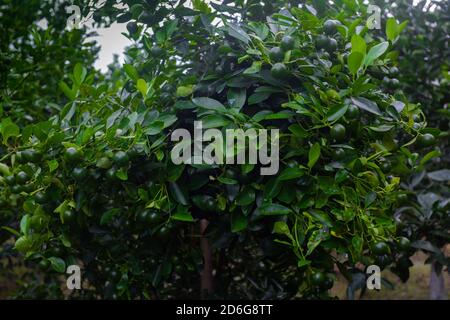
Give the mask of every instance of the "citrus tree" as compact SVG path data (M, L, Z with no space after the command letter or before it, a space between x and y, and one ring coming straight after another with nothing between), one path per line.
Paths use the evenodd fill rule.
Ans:
M403 186L405 191L396 213L396 218L404 234L414 240L412 246L418 250L422 250L430 256L427 262L432 263L432 272L430 286L432 299L446 297L442 269L449 266L450 262L444 255L445 246L449 241L449 183L450 179L449 162L449 147L448 143L449 127L448 94L449 90L448 39L445 31L448 27L449 9L447 2L431 2L421 1L414 7L407 1L400 1L394 6L379 4L388 12L392 13L401 20L408 20L405 32L399 36L395 46L399 53L398 62L383 81L388 89L394 82L398 84L394 88L400 88L397 93L421 104L426 119L422 117L413 118L414 125L422 131L422 137L412 150L425 153L416 173L405 171L405 177L409 176ZM394 18L387 18L386 28L394 34L397 27Z
M396 54L391 51L394 40L391 35L372 32L366 24L367 8L358 1L338 1L332 6L324 1L299 3L238 1L208 4L194 0L191 7L182 2L127 1L128 6L116 19L127 23L128 36L135 44L126 50L126 64L105 78L97 78L85 65L78 63L60 86L68 101L50 119L19 128L11 119L3 121L0 128L4 153L1 159L1 212L19 221L18 227L5 229L16 236L15 248L29 260L48 272L64 273L68 265L79 265L83 271L83 290L73 292L73 298L185 298L205 294L225 298L326 298L335 278L335 265L349 281L349 297L365 285L365 267L374 263L384 268L407 258L410 253L408 239L397 237L393 209L403 193L399 188L404 170L416 170L420 157L409 149L424 138L423 128L415 125L412 119L423 116L420 106L381 87L382 75L394 65ZM202 121L204 129L279 129L279 171L274 175L260 176L260 165L174 164L169 156L174 145L169 136L177 128L193 129L193 121Z

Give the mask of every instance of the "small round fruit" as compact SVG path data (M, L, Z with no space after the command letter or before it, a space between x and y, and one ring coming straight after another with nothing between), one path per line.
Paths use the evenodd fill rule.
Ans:
M429 147L435 144L436 140L434 136L433 135L429 133L424 133L426 134L419 135L419 137L417 139L418 144L423 147Z
M325 290L329 290L333 287L334 283L333 279L329 278L331 277L326 277L325 281L324 282L321 287Z
M34 196L35 202L39 204L43 204L47 202L47 197L45 193L41 191L38 191Z
M123 166L127 166L129 163L129 157L127 153L123 151L119 151L114 154L113 160L116 165L123 167Z
M167 238L170 234L170 227L168 226L165 226L161 227L158 231L157 235L159 235L157 236L164 239Z
M344 149L342 148L337 148L333 150L333 159L336 160L341 160L345 157L346 153Z
M23 152L20 151L16 153L15 158L16 162L20 164L24 164L26 161L26 160L23 155Z
M328 20L326 20L324 24L324 30L327 35L332 35L336 33L337 29L337 27L340 23L339 21L330 19Z
M5 177L5 181L8 185L13 186L16 182L16 178L15 176L11 174L12 175L9 175Z
M394 78L393 77L390 81L390 84L391 88L395 89L399 88L400 84L400 81L398 79Z
M16 182L19 184L24 184L28 181L30 177L29 176L26 172L22 171L21 171L17 173L16 178Z
M45 271L49 269L50 265L50 264L49 260L45 259L43 259L38 263L38 267L42 270Z
M127 23L126 27L129 33L131 34L135 34L138 30L138 26L136 22L132 21L131 21Z
M84 168L79 167L75 167L72 171L72 176L75 180L79 181L84 179L87 175L87 170Z
M164 52L162 48L156 45L155 45L150 48L150 54L154 57L158 57L162 56L163 52Z
M358 107L352 104L351 106L350 104L345 114L348 119L355 119L359 118L360 114L360 111Z
M169 83L165 83L167 84L163 84L165 85L161 87L161 91L164 92L171 93L175 91L175 89L173 85Z
M395 67L391 67L389 71L389 73L391 76L395 76L399 73L399 69L398 68L394 66Z
M64 223L69 224L74 222L76 218L76 215L74 211L72 210L65 210L63 213L63 219Z
M341 124L336 124L332 126L330 132L331 137L337 141L341 141L345 138L346 134L346 128Z
M11 187L11 192L15 194L18 194L22 192L23 191L23 187L20 185L16 184Z
M137 213L136 218L137 221L143 223L147 222L149 214L150 214L149 210L142 210Z
M276 79L285 79L288 75L288 70L285 64L281 63L276 63L272 66L271 71L271 75Z
M315 42L316 48L320 50L321 49L322 49L326 50L328 46L328 41L329 41L327 36L321 35L319 36L318 36Z
M286 162L286 166L289 168L298 168L299 164L298 161L295 160L295 159L291 159Z
M107 180L111 182L113 182L117 180L116 172L117 174L117 172L116 168L112 167L113 168L109 168L106 172L105 175Z
M407 251L411 248L411 244L409 239L405 237L400 237L400 239L398 241L398 248L402 251Z
M284 57L284 51L279 47L272 47L269 52L269 56L272 61L274 61L278 62L283 61Z
M282 50L283 49L284 51L288 51L293 49L295 45L295 40L292 36L288 35L284 35L282 39L280 45Z
M70 147L65 150L65 155L64 153L65 160L71 163L77 162L81 160L82 156L82 152L76 148L74 147Z
M337 49L338 45L337 41L335 40L337 39L332 38L328 38L328 41L326 50L329 52L333 52Z
M380 242L375 243L372 248L373 253L377 254L378 255L388 254L390 251L389 246L384 242L380 241Z
M22 155L24 159L25 160L29 162L35 163L36 162L40 160L40 155L36 150L32 149L29 149L22 151Z
M387 173L391 171L392 167L392 165L390 161L383 161L380 166L381 169L383 173Z
M382 255L377 255L375 258L375 263L382 268L383 268L389 265L392 261L388 254L380 254Z
M318 286L322 286L326 280L326 278L325 274L319 271L316 271L312 276L311 280L313 285Z

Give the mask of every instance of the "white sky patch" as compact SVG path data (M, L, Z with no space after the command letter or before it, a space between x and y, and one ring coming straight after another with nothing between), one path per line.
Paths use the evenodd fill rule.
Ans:
M99 56L95 63L95 68L100 70L105 73L109 64L113 62L113 57L116 53L119 57L119 62L122 64L124 61L124 51L125 47L133 43L121 33L123 32L127 32L126 28L126 24L113 23L112 25L107 28L94 29L100 36L90 38L89 40L93 40L97 41L101 48L99 54Z

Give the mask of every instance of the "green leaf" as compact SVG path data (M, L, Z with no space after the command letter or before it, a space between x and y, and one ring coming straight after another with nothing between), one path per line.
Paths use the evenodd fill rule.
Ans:
M427 162L433 158L438 157L442 154L439 151L435 150L432 151L428 152L420 161L420 165L422 165L422 166Z
M148 85L146 81L143 79L138 79L137 82L136 87L140 92L144 98L146 97L148 89Z
M393 41L397 38L398 34L398 26L396 21L395 18L392 17L388 19L386 23L386 35L388 40Z
M218 101L207 97L199 97L197 98L192 99L193 103L198 106L205 109L218 111L222 112L226 112L226 109L224 105Z
M58 161L54 159L52 160L48 160L47 163L49 167L49 171L52 172L56 170L59 166Z
M328 227L333 227L333 223L328 214L322 211L318 210L310 209L306 214L310 215L311 216L322 224Z
M289 227L286 222L282 221L279 221L275 222L273 230L274 233L279 234L285 235L291 239L292 239L292 236Z
M320 145L317 143L316 143L310 148L308 156L308 167L311 168L313 167L318 160L320 156L321 150Z
M56 272L61 273L65 273L66 269L66 265L64 260L58 257L50 257L48 260L50 261L51 265Z
M188 204L188 202L186 194L184 190L175 182L170 182L169 184L169 188L173 196L177 202L185 206L189 205Z
M232 122L228 119L220 115L214 114L210 115L207 115L201 119L203 127L203 129L215 128L220 127L224 127L231 123Z
M362 53L358 52L353 52L348 56L347 63L348 67L351 73L355 75L356 74L357 74L362 64L364 57L364 56Z
M2 136L3 140L3 144L7 144L9 138L14 137L16 137L20 135L20 128L15 123L14 124L10 118L4 118L0 124L0 132Z
M230 88L227 93L227 97L229 105L233 108L240 109L244 106L246 99L246 92L245 88Z
M298 124L293 124L288 127L288 130L294 134L297 138L304 138L309 136L308 132L302 127Z
M116 173L116 178L117 176L120 180L124 181L127 181L128 179L127 169L125 168L120 168Z
M123 67L126 73L130 79L136 82L139 78L139 75L135 67L129 64L124 64Z
M241 192L240 190L240 192L236 198L236 203L240 206L246 206L252 204L255 200L256 196L255 191L252 187L248 186L245 186Z
M5 175L3 176L7 176L11 174L10 171L9 167L5 164L4 163L0 163L0 174Z
M368 66L372 65L375 60L379 57L384 54L389 46L389 42L384 41L372 47L367 54L364 60L364 65Z
M189 222L193 222L194 220L194 219L189 211L188 207L180 205L178 205L177 208L176 212L171 217L171 219L179 221Z
M363 58L366 54L367 47L365 42L363 38L360 36L356 34L354 34L351 39L351 52L354 53L359 52Z
M267 92L258 92L251 95L248 100L248 104L251 105L257 104L269 98L271 94Z
M253 74L259 72L261 70L262 62L260 61L254 61L251 66L244 71L243 74Z
M282 181L295 179L300 177L304 175L304 171L302 169L298 168L285 168L278 177L278 180Z
M176 95L178 97L187 97L191 95L193 91L194 86L192 85L189 85L185 86L181 86L177 88Z
M346 104L344 105L337 105L331 108L327 114L327 120L331 122L337 121L339 119L345 114L348 108L348 105Z
M115 208L108 210L102 214L100 221L100 225L104 225L110 222L114 217L116 215L120 212L120 209L116 208Z
M229 34L231 36L245 43L246 45L251 40L248 34L240 27L234 24L230 23L226 25L226 30Z
M82 84L85 79L87 74L87 70L86 69L81 63L77 63L74 68L73 74L74 76L75 83L79 85Z
M18 237L20 237L20 233L14 229L11 228L6 226L2 226L1 228L0 226L0 229L6 230L7 231Z
M238 212L233 212L231 216L231 231L234 233L239 232L243 230L247 227L248 221L247 217L245 217L242 213Z
M290 213L291 211L290 209L282 205L278 204L265 204L261 206L260 205L259 210L262 215L285 215Z
M308 250L306 254L306 255L310 255L321 242L325 240L329 237L325 232L320 229L321 230L315 230L311 235L308 240L307 246Z
M59 87L63 92L66 96L68 98L73 101L76 97L76 91L69 88L69 87L64 81L60 81L58 84Z
M381 112L376 103L363 97L352 97L351 99L354 104L361 109L365 110L366 111L380 116L382 115Z
M220 176L216 179L220 182L227 185L233 185L238 184L238 181L234 179L221 176Z

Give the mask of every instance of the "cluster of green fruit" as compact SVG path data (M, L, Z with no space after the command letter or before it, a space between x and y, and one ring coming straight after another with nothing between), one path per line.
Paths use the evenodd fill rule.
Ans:
M271 70L271 74L275 79L286 80L289 75L289 71L288 68L284 62L286 52L292 50L296 47L296 42L294 37L290 35L284 35L281 40L279 46L272 47L269 51L269 55L271 62L275 62L272 66ZM341 23L337 20L330 20L332 19L324 21L324 31L326 35L319 35L316 39L316 48L319 50L323 50L329 53L329 54L335 52L338 46L337 40L332 37L337 31L337 27Z

